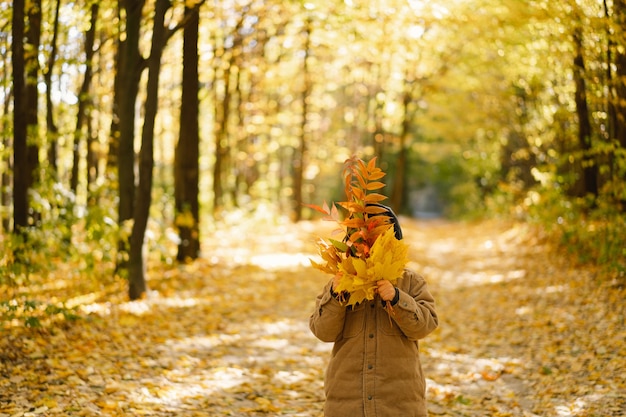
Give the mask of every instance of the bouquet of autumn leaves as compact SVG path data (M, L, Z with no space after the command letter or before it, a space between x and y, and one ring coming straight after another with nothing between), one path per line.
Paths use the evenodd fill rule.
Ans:
M345 186L346 201L336 203L348 213L344 219L340 219L338 207L334 204L329 207L325 201L322 207L311 205L309 207L326 215L324 219L337 222L340 228L331 235L341 234L341 239L320 239L317 243L322 262L310 261L313 267L334 276L340 275L339 283L334 289L340 296L340 302L351 306L374 298L378 280L386 279L395 285L398 278L402 276L404 268L408 261L407 256L408 246L395 237L394 228L390 217L386 215L387 209L379 203L387 198L376 192L386 185L379 180L386 176L384 172L376 166L376 157L367 163L353 156L345 162L343 174Z

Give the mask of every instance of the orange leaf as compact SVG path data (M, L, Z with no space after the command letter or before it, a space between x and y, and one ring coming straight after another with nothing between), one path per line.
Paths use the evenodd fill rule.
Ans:
M358 230L350 234L349 238L348 238L350 242L354 242L360 239L364 238L363 232L360 230Z
M364 226L366 222L362 219L357 218L353 218L351 219L347 219L342 222L342 226L343 225L350 228L359 228Z
M364 208L365 213L372 215L385 213L388 210L384 208L379 206L373 205L369 205Z
M362 175L361 176L358 172L354 174L354 175L358 181L359 184L361 188L366 189L368 185L366 181Z
M337 204L349 211L350 214L357 213L361 213L365 212L365 208L362 203L348 202L338 202Z
M366 196L365 192L361 189L357 188L352 190L354 197L355 197L360 200L363 200L368 201L364 199L367 197Z
M365 164L361 159L357 159L356 161L358 165L358 166L362 172L367 172L368 170L368 165ZM376 156L368 163L371 164L373 168L375 165Z
M482 378L486 380L487 381L493 381L497 380L500 376L500 374L495 372L482 371L481 374Z
M371 171L375 169L376 167L376 163L377 157L373 157L369 162L367 166L368 171Z
M362 200L366 202L367 203L374 203L382 201L386 199L387 197L381 194L376 193L372 193L365 196Z
M304 204L304 206L312 209L323 214L327 214L326 215L330 214L327 206L325 201L324 203L324 208L320 207L316 205L310 204Z
M375 181L375 182L369 182L365 188L368 190L376 190L384 187L385 185L384 183Z
M379 169L379 170L369 173L368 178L368 180L374 181L382 178L386 175L383 171Z

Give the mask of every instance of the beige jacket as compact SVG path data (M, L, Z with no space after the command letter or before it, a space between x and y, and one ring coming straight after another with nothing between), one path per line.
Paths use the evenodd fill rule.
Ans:
M434 300L423 277L410 270L405 270L403 277L398 280L399 300L394 307L395 314L391 320L378 297L352 308L343 307L330 293L332 279L324 288L321 294L317 297L315 310L310 318L310 329L315 336L325 342L335 342L325 378L325 417L427 417L425 397L425 382L419 357L418 340L426 336L438 327L438 322Z

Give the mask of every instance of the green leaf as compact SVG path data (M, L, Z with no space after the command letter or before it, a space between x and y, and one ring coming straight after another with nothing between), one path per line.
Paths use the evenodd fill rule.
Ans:
M329 240L335 248L342 252L347 252L348 248L348 246L346 243L333 239L329 239Z

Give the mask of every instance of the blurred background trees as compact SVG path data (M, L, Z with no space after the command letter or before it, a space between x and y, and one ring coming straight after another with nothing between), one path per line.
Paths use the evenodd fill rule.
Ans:
M191 261L201 254L201 240L232 212L298 221L313 217L304 204L341 199L340 170L344 160L354 154L366 160L376 156L387 174L385 194L396 211L414 217L446 216L454 218L499 215L538 222L579 253L623 273L626 195L626 6L624 0L497 0L277 1L122 0L118 1L16 1L0 4L0 105L0 137L2 284L17 284L34 269L26 254L37 247L64 256L83 256L89 266L109 262L131 283L130 298L140 298L145 291L145 248L170 243L178 248L161 250L164 260Z

